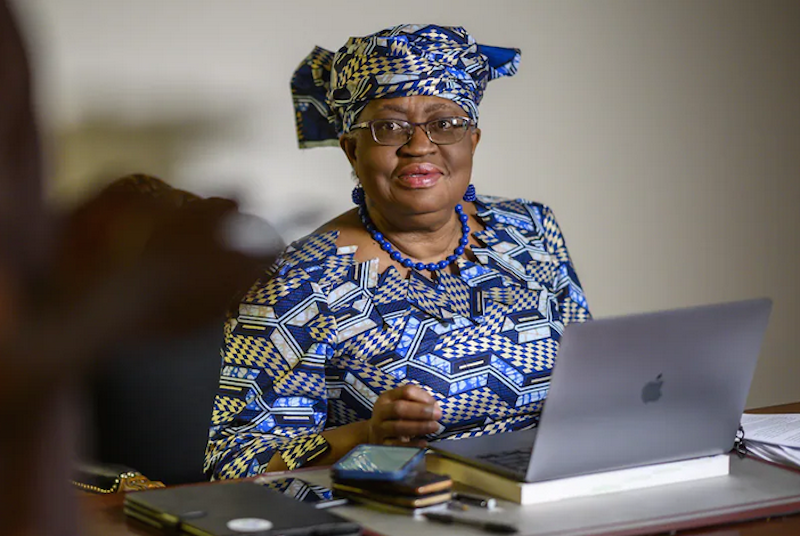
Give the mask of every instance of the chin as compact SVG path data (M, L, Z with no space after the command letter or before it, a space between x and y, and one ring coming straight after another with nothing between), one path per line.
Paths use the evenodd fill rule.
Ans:
M458 203L460 198L453 198L449 191L435 186L431 188L421 189L403 189L395 194L395 203L403 205L411 209L411 212L422 214L435 212L443 210L452 210L454 206Z
M423 217L431 215L454 212L454 208L455 204L449 205L436 204L438 205L421 205L412 207L411 214L416 216Z

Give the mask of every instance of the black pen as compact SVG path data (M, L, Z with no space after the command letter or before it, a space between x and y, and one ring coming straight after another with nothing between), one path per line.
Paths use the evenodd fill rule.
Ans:
M491 510L496 507L496 501L494 498L486 497L460 492L454 492L452 498L454 500L469 506L473 506L481 508L485 508Z
M421 514L428 520L444 524L458 524L470 526L492 533L501 534L513 534L519 532L516 526L504 523L488 521L480 519L454 516L450 514L429 512Z

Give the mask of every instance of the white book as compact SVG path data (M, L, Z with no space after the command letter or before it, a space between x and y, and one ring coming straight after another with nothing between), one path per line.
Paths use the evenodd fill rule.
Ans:
M429 454L426 459L427 469L435 473L450 475L453 480L477 489L496 497L520 504L538 504L573 498L639 489L728 475L730 471L730 457L726 454L630 468L539 482L526 483L513 480L439 455Z

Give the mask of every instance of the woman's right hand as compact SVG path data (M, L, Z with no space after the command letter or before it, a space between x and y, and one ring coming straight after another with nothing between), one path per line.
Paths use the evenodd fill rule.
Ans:
M374 405L372 416L368 422L369 443L380 444L426 446L427 442L420 438L428 434L436 432L440 426L437 421L442 417L442 411L434 398L419 386L408 384L385 392L380 395Z

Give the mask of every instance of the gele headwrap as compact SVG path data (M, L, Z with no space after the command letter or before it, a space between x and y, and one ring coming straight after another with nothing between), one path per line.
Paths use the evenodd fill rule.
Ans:
M291 86L295 110L298 140L301 148L338 144L339 135L347 131L367 104L374 99L425 95L446 98L458 103L473 120L478 121L478 107L489 80L516 74L520 59L520 50L480 45L462 27L445 27L433 25L399 25L365 37L353 37L336 53L317 47L305 58L293 75Z

